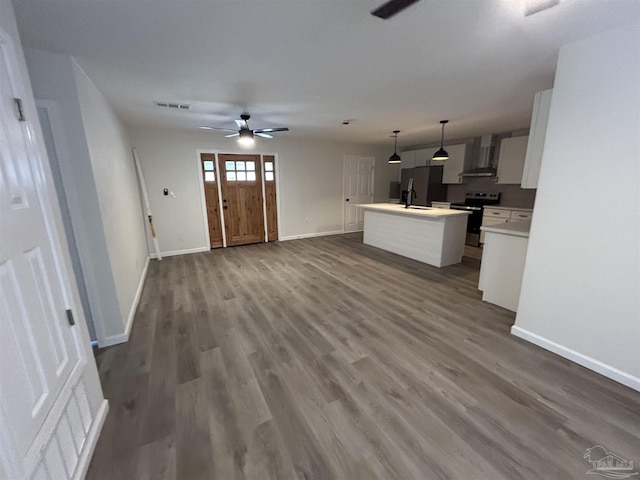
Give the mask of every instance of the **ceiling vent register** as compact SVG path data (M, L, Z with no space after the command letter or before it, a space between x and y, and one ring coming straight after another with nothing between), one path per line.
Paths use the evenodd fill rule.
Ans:
M159 107L166 108L176 109L181 110L189 110L191 105L187 104L183 104L174 102L154 101L154 104Z

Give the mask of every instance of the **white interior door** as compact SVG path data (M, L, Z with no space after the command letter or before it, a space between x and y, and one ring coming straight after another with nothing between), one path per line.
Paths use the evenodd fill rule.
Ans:
M343 184L344 200L344 231L349 232L362 231L364 227L364 210L356 206L373 202L373 194L375 159L372 157L344 156L344 163Z
M50 208L51 185L44 173L42 159L35 142L31 119L24 119L20 98L25 98L26 86L20 79L17 58L10 40L0 30L0 450L1 470L10 479L36 478L59 479L76 478L92 423L91 407L85 381L89 348L88 339L70 319L73 314L83 320L82 313L74 308L68 275Z

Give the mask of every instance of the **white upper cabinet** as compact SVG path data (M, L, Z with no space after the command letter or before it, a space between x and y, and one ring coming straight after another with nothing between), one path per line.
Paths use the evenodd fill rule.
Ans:
M455 145L445 146L445 149L449 155L449 159L445 161L436 161L432 162L432 165L444 164L443 175L443 184L456 184L461 183L461 178L459 175L464 169L465 156L467 151L467 144L459 144Z
M437 164L437 162L431 162L432 157L439 148L426 148L424 149L420 149L415 151L416 155L415 160L415 167L422 166L427 166Z
M528 141L528 136L506 138L501 141L498 163L497 174L497 184L520 184L522 180L523 172Z
M423 166L434 166L443 165L443 184L456 184L461 183L461 178L459 175L464 169L465 157L467 153L467 144L458 144L456 145L449 145L444 147L449 154L449 159L445 161L432 161L432 157L440 147L436 147L406 151L401 153L401 169L418 167Z
M538 92L535 96L529 137L523 173L521 181L521 188L537 188L539 174L543 153L550 107L552 94L552 89Z
M415 164L415 155L416 151L414 150L410 150L412 151L407 151L401 152L400 157L401 155L401 169L412 168L414 168Z

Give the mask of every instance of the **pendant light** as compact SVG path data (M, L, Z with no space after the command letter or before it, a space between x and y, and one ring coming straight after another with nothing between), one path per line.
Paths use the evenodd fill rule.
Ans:
M444 150L443 146L444 134L444 127L448 122L448 120L441 120L440 122L442 125L441 145L440 149L436 152L432 158L432 160L437 161L441 161L448 160L449 156L448 153Z
M397 137L400 132L399 130L395 130L394 132L393 130L395 140L394 147L394 151L393 155L389 158L388 163L391 164L396 164L401 163L401 158L397 153Z

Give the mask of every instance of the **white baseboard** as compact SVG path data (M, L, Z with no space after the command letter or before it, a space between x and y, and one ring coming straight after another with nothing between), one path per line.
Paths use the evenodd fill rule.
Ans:
M514 325L511 329L511 334L523 339L587 368L637 391L640 391L640 379L628 373L559 344Z
M124 333L105 337L103 342L99 342L99 347L103 348L127 342L129 338L130 333L142 292L146 278L150 260L150 257L147 258L141 274L136 292L128 315Z
M147 257L140 277L139 282L130 310L127 320L125 331L127 337L130 333L135 315L142 293L143 289L146 279L150 259L151 258Z
M203 246L205 247L198 247L189 249L177 250L173 251L161 252L161 256L164 257L174 256L195 253L210 251L210 247ZM156 258L156 253L151 253L149 258Z
M128 333L121 333L123 334L118 334L110 336L105 337L103 342L99 342L99 348L104 348L115 345L127 342L129 337Z
M105 399L100 406L87 437L85 446L80 459L79 459L74 480L83 480L85 477L93 454L109 410L108 400Z
M346 233L342 230L338 230L336 231L332 231L313 233L296 235L286 236L278 239L281 241L286 241L299 239L316 237L334 235Z

